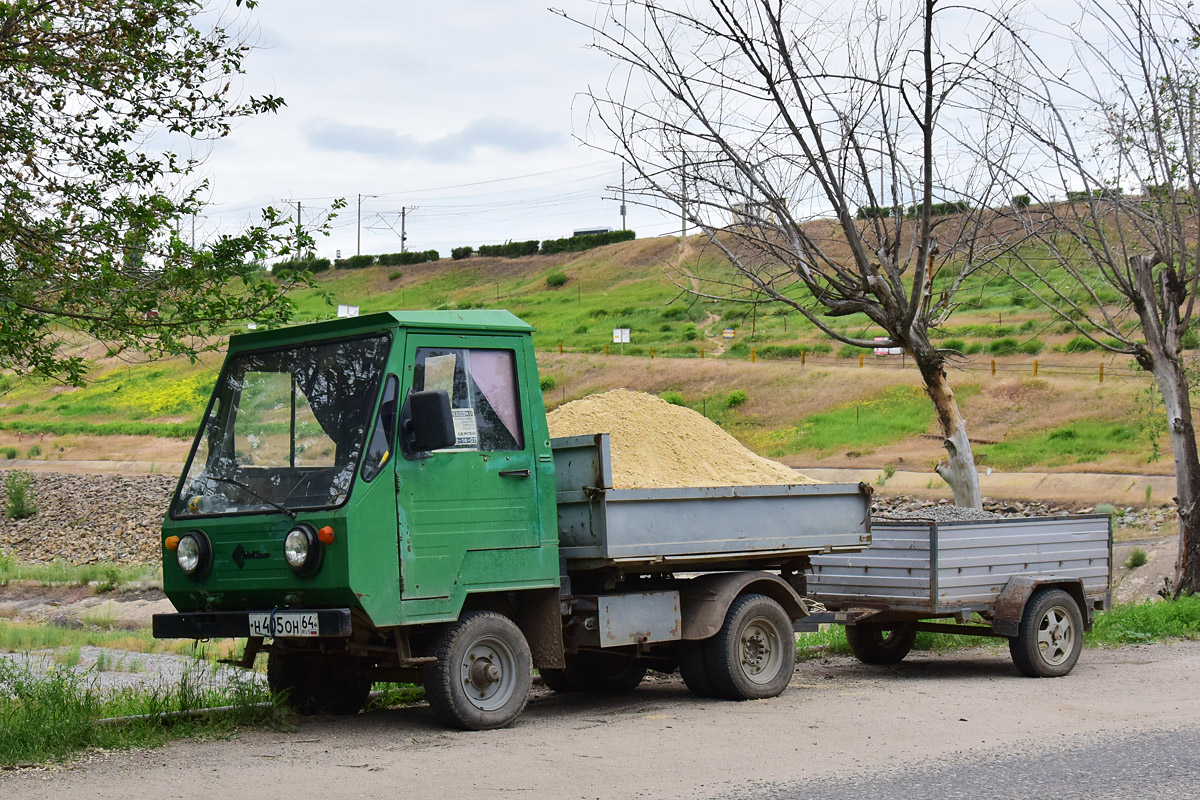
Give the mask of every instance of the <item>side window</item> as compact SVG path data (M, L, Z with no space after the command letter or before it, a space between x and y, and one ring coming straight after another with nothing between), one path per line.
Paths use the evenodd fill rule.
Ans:
M398 408L397 398L398 394L398 381L395 375L389 375L383 390L379 413L367 449L362 468L362 476L365 481L372 481L380 472L389 459L396 440Z
M418 348L414 368L414 391L445 389L451 400L456 442L451 449L461 451L507 451L524 449L523 425L516 382L515 352L510 350L451 348Z

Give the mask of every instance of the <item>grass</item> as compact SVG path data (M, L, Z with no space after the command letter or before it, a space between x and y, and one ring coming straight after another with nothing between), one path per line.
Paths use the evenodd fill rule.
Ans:
M0 652L27 652L93 646L140 653L168 653L191 656L206 660L239 656L243 646L243 640L227 639L199 643L188 640L155 639L148 629L126 630L114 629L110 620L92 618L92 623L80 628L70 628L58 625L0 619Z
M135 583L143 585L161 584L161 568L157 566L127 566L108 564L75 565L60 561L42 564L24 563L11 558L0 557L0 586L16 581L34 581L44 586L57 585L85 585L93 583L111 588L126 584Z
M925 432L933 422L933 408L928 398L920 388L903 386L892 388L870 398L806 417L798 427L774 432L775 441L767 446L769 456L780 456L808 451L823 455L846 449L862 452Z
M95 672L78 673L69 669L51 669L43 675L36 672L26 663L0 658L0 747L0 767L64 761L91 748L116 749L156 746L177 738L225 736L244 726L279 726L286 718L276 705L258 706L271 700L268 690L248 677L231 675L226 683L215 687L199 680L204 669L187 670L178 686L102 692L95 686ZM184 717L171 720L139 719L117 724L97 724L100 719L157 714L232 705L228 712L193 719Z
M1127 422L1093 419L1081 419L1062 426L1011 438L995 444L979 446L977 453L985 458L979 462L996 469L1012 471L1019 471L1035 465L1051 467L1100 461L1114 453L1150 453L1150 447L1137 421Z

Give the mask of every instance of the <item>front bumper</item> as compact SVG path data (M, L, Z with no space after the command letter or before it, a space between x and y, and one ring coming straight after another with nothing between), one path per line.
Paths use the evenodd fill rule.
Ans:
M250 637L249 614L271 614L271 610L191 612L152 615L152 629L154 638L179 639L244 638ZM333 609L278 609L277 613L302 611L318 615L318 637L349 637L351 632L351 613L349 608Z

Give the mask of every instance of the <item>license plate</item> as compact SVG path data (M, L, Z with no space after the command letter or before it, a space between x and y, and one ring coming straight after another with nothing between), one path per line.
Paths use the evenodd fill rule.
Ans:
M314 612L278 612L273 615L269 613L249 613L249 635L272 638L281 637L315 637L319 635L318 615Z

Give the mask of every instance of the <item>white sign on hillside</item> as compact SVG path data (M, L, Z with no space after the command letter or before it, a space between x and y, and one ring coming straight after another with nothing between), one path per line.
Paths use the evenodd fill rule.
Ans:
M359 316L359 306L340 304L338 306L337 315L339 318L346 317L355 317Z
M630 329L619 328L617 329L613 329L613 343L622 344L630 342Z

